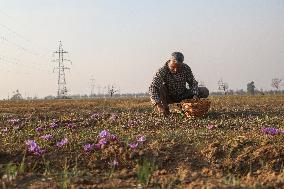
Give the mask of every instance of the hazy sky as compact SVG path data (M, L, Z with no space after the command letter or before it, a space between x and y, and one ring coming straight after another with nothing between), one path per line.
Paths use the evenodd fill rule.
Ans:
M63 48L69 52L68 58L72 60L73 65L66 63L72 70L66 72L67 86L71 94L89 94L91 90L90 79L94 77L96 86L95 92L98 92L98 85L103 93L103 86L114 84L119 87L121 92L146 92L154 74L159 67L163 65L173 51L180 51L184 53L185 61L191 68L197 80L203 82L212 91L217 91L217 81L223 77L223 81L228 82L230 89L246 89L246 84L253 80L257 88L270 89L271 79L275 77L284 78L284 0L278 0L142 0L45 0L0 0L0 98L5 98L18 88L24 96L39 96L56 95L57 87L57 74L53 72L53 68L57 66L56 62L52 62L53 52L57 50L59 40L63 41Z

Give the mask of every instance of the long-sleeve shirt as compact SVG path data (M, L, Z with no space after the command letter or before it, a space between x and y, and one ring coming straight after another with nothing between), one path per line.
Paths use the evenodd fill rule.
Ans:
M171 72L168 66L169 61L164 64L165 65L160 68L155 75L149 88L149 91L151 102L154 105L160 102L160 90L163 84L166 85L168 92L170 97L174 99L182 99L184 94L186 94L186 90L190 90L193 95L198 95L198 83L195 79L192 73L191 68L186 64L181 62L181 66L177 73L171 73ZM186 84L187 82L189 89L187 89Z

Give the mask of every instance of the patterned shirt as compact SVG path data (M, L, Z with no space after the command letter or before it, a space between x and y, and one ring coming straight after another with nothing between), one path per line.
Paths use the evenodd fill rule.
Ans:
M186 87L186 82L188 85L189 89L193 95L198 95L198 83L195 79L192 73L191 69L187 64L183 63L180 64L182 64L178 72L176 73L171 73L171 72L168 66L168 62L166 62L164 66L159 69L155 75L149 88L149 92L151 101L153 105L154 105L160 102L160 90L163 84L166 86L170 97L174 99L181 99L188 89Z

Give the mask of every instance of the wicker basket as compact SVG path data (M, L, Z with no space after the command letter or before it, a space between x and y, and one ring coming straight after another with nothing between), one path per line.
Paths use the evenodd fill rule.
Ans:
M180 103L183 111L187 117L200 117L207 113L210 107L211 102L207 99L201 98L203 99L188 99L184 100Z

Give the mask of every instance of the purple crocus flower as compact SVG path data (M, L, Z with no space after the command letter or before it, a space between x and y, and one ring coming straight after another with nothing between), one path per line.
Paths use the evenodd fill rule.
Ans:
M42 127L38 127L34 130L37 132L43 131L45 129Z
M60 141L56 143L57 148L58 147L61 147L67 144L68 143L68 139L66 138L65 138Z
M3 133L8 132L8 128L6 127L2 129L2 131Z
M118 161L115 159L114 158L113 164L115 167L119 165Z
M137 125L138 123L138 121L134 120L129 120L128 123L128 127L132 127Z
M66 126L71 129L75 128L77 126L73 123L68 123Z
M97 149L101 149L102 145L98 143L99 144L95 144L94 147Z
M102 145L106 145L107 143L107 139L105 138L101 138L98 143L98 144Z
M146 137L144 136L141 136L137 137L137 142L141 142L139 143L144 142L146 141Z
M106 138L101 138L97 144L95 144L95 148L98 149L102 149L103 146L107 144L107 142L108 142Z
M28 147L29 151L33 151L38 147L37 143L33 140L27 140L26 142L26 146L27 144L29 148Z
M109 165L115 168L116 167L120 164L118 163L117 159L114 159L113 162L109 162Z
M51 129L52 127L53 129L58 127L58 124L54 122L53 121L50 125Z
M51 134L47 134L40 137L40 138L44 140L47 140L48 141L52 139L53 137Z
M119 117L115 114L112 114L110 118L108 119L112 122L116 122L118 118Z
M102 138L108 138L110 135L109 131L105 130L104 130L100 132L99 137Z
M270 127L265 127L267 128L261 128L261 131L265 134L272 135L276 135L281 133L279 129Z
M100 113L94 113L91 115L91 119L97 120L100 119L101 115Z
M27 139L26 144L28 147L28 151L29 151L35 154L36 155L42 155L44 151L44 150L41 149L34 140L28 140Z
M217 126L215 125L211 125L213 124L209 125L208 124L207 129L211 130L217 128Z
M128 144L131 149L136 149L138 146L138 142L135 142Z
M9 121L7 122L13 125L18 124L20 121L20 119L16 118L12 118L6 121Z
M93 150L94 148L94 144L87 144L83 145L83 147L85 152L89 152Z
M116 135L112 134L109 136L109 139L112 141L117 141L118 139L118 137Z

